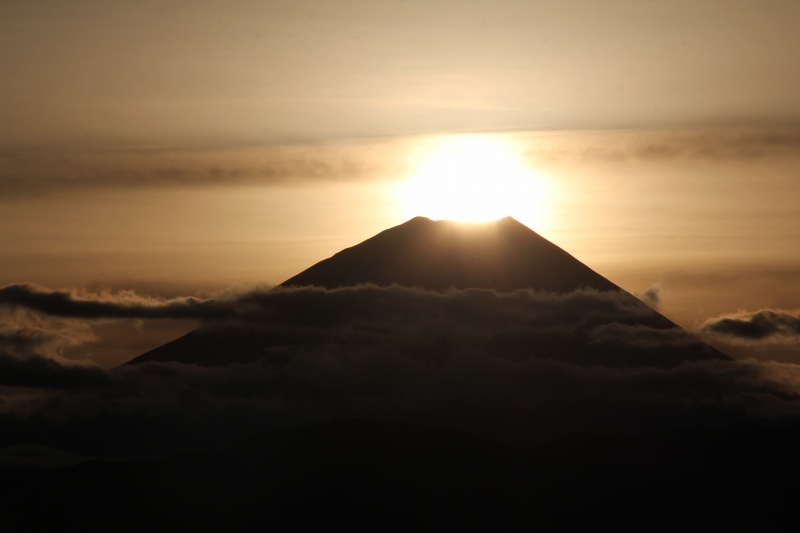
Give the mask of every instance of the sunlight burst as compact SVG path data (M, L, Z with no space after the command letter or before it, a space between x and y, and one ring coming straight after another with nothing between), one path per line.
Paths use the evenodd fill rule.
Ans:
M521 155L515 151L511 142L498 136L480 135L440 138L420 156L415 174L400 184L397 192L403 214L408 218L421 215L434 219L447 219L465 222L481 222L510 216L538 227L542 226L546 220L545 203L547 195L547 183L526 165Z

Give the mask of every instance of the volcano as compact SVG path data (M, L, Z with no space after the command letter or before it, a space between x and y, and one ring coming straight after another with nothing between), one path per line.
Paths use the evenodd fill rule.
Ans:
M635 366L641 365L672 366L688 361L729 358L686 332L678 326L549 241L510 217L482 224L467 224L416 217L320 262L282 283L275 290L285 295L298 294L297 288L315 288L337 294L346 288L373 287L371 304L364 303L355 323L343 325L340 316L351 312L350 308L338 310L325 303L329 315L327 319L318 318L320 303L291 306L295 324L284 314L256 324L207 325L134 359L127 364L174 361L211 366L247 362L260 358L290 359L295 352L313 347L335 347L341 351L366 344L403 349L418 354L453 353L456 349L443 331L433 342L432 325L417 326L415 332L425 330L425 339L403 339L402 346L392 340L392 324L367 322L384 300L373 295L380 286L396 298L408 298L408 291L399 296L398 287L437 293L481 290L495 295L512 293L560 295L577 294L624 310L624 316L587 315L568 327L558 323L557 312L545 331L520 323L509 329L497 315L484 317L484 323L498 323L497 329L472 342L516 360L532 357L551 358L584 365ZM395 320L406 321L418 310L395 311ZM626 336L645 332L646 342L627 342ZM310 329L303 321L313 314L316 327ZM443 313L451 315L460 313L451 305ZM654 337L670 342L651 342ZM548 314L539 309L538 316ZM342 332L349 331L346 341Z
M178 362L218 367L125 367L116 388L99 387L103 415L94 423L80 412L77 429L99 431L97 441L128 442L191 447L150 461L96 461L36 476L0 478L0 496L7 505L3 524L20 523L19 530L53 530L65 523L104 526L126 516L130 529L180 524L181 529L402 531L415 530L592 530L600 524L623 531L652 529L654 519L677 530L702 522L758 529L785 529L787 504L796 493L791 472L799 470L800 424L774 429L748 424L710 429L696 424L710 420L724 424L767 403L793 409L795 398L769 381L751 380L749 366L715 362L727 358L512 218L472 226L417 218L318 263L272 290L249 293L230 303L243 314L208 324L131 362ZM66 443L87 439L68 425ZM108 415L118 401L126 418ZM69 388L57 401L78 395ZM218 448L201 444L233 440Z
M511 217L487 223L471 224L432 220L422 217L416 217L403 224L382 232L356 246L344 250L285 281L281 286L317 286L332 288L368 283L383 285L397 284L431 290L481 288L503 291L529 289L557 292L569 292L583 288L603 290L622 290L558 247Z

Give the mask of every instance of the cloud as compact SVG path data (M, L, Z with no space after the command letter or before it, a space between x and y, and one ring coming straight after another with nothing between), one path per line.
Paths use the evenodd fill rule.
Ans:
M379 177L388 179L404 171L405 160L397 157L398 147L388 141L375 140L358 142L296 145L277 145L261 147L171 150L139 149L98 151L50 152L0 152L0 200L74 190L152 188L264 185L325 181L339 182Z
M558 161L585 162L658 161L685 160L726 161L742 162L781 158L797 158L800 151L800 127L775 127L771 128L735 128L668 130L644 130L629 132L576 132L570 135L568 144L557 138L550 140L546 137L542 138L527 152L527 156L539 162Z
M340 289L300 288L249 291L218 300L154 299L130 293L59 291L16 285L0 289L7 312L85 324L98 320L139 320L194 317L202 322L186 352L190 360L200 361L206 352L215 356L215 365L203 366L172 361L148 362L106 370L90 365L77 365L25 352L29 346L19 342L16 353L0 353L0 447L26 443L88 456L111 457L152 456L189 447L216 446L255 432L354 417L413 421L439 427L450 427L510 442L528 442L567 432L654 429L690 424L722 424L738 420L781 421L800 415L797 393L800 366L694 358L705 349L692 335L675 327L629 294L587 290L564 294L518 291L503 293L480 289L433 291L403 287L367 285Z
M155 149L139 148L99 150L47 151L0 151L0 201L70 191L149 188L154 189L195 187L268 186L321 182L338 182L370 179L388 181L405 177L412 173L419 156L432 147L430 141L419 137L352 140L326 143L182 149ZM730 128L681 130L510 132L504 135L518 145L536 165L558 162L584 163L638 161L692 160L745 162L764 159L795 158L800 154L800 129L791 126L755 129Z
M74 290L53 290L32 284L16 284L0 287L0 306L26 309L47 315L83 319L110 319L119 318L142 319L199 319L212 320L269 318L281 323L336 326L342 322L361 317L377 320L405 319L445 312L473 325L491 329L515 316L545 324L587 322L600 317L625 317L629 319L654 315L642 303L622 292L580 290L565 294L520 290L505 292L483 289L432 291L395 285L383 287L370 284L334 289L315 287L297 287L253 290L242 294L233 293L225 299L203 299L191 297L164 299L141 296L131 291L114 293Z
M4 309L0 303L0 350L10 354L22 357L32 354L58 359L63 355L65 349L81 345L97 339L90 323L76 319L47 316L21 308Z
M26 443L93 457L144 457L185 449L223 444L256 432L350 418L401 420L457 429L508 442L525 443L569 432L653 430L686 425L721 425L743 420L774 424L800 418L800 365L690 357L705 349L694 336L675 327L629 294L587 290L564 294L518 291L503 293L479 289L437 291L368 285L331 290L319 288L282 288L233 294L218 300L155 299L131 293L64 291L17 285L0 289L7 313L86 324L99 320L156 320L193 317L202 323L187 354L196 361L207 351L217 357L215 366L153 361L106 370L90 365L77 365L31 353L24 342L16 344L16 352L0 352L0 447Z
M745 312L732 315L726 315L709 319L702 327L702 331L729 338L750 341L775 340L783 340L796 341L800 340L800 312L796 311L774 310L765 309L754 312Z
M26 309L47 315L83 319L156 319L179 318L195 319L206 318L226 318L232 311L223 303L189 297L166 300L139 297L129 291L115 294L99 293L87 293L76 290L70 291L56 291L33 285L23 284L17 284L0 287L0 306L5 306Z
M528 442L576 431L642 431L697 424L717 426L743 420L765 423L786 422L800 417L800 398L797 392L800 367L793 365L713 361L685 364L671 369L590 367L575 365L556 359L515 361L478 349L464 347L445 357L424 359L399 351L390 352L357 346L345 354L322 346L310 346L282 363L267 360L221 367L203 367L173 363L150 363L111 370L79 369L38 360L24 363L0 357L1 370L13 369L8 380L18 388L5 391L0 409L0 446L26 442L92 456L147 456L186 448L221 445L255 432L350 418L401 420L457 429L508 442Z
M45 389L81 390L90 390L100 386L107 385L113 377L99 367L82 365L67 365L46 357L34 356L20 358L0 352L0 387L21 387Z
M658 329L673 328L671 323L625 292L581 290L565 294L520 290L505 292L481 289L434 291L398 286L381 287L369 284L332 290L316 287L259 289L218 299L203 299L187 297L163 299L140 296L130 291L116 293L73 290L52 290L40 286L19 284L0 287L0 308L8 309L7 322L16 322L18 342L24 343L32 318L41 316L66 320L146 320L179 319L198 320L209 325L248 325L259 329L282 328L287 331L335 331L339 337L379 338L386 342L398 342L404 335L443 334L471 342L501 335L523 334L572 336L578 333L583 334L603 324L636 324ZM20 323L22 315L28 320L27 329Z
M676 348L688 346L699 343L697 336L680 328L659 329L640 325L629 325L613 323L596 327L590 334L592 341L600 343L615 343L619 345L627 345L645 348L669 347Z
M0 289L0 306L12 310L4 319L10 331L24 331L18 319L22 311L43 321L59 319L86 327L95 321L186 319L200 321L204 326L174 347L180 360L222 365L229 360L219 354L220 346L234 347L240 362L260 356L264 350L280 350L293 353L307 345L324 344L332 350L348 351L353 343L390 351L401 349L415 354L442 353L464 346L494 350L510 358L551 357L550 352L556 349L562 359L588 364L631 365L673 365L684 359L724 358L627 293L612 291L580 290L565 294L521 290L506 292L481 289L434 291L398 286L381 287L370 284L330 290L317 287L259 289L217 300L190 298L156 299L130 293L92 293L84 291L58 291L30 285L10 285ZM54 327L41 329L41 337L58 336ZM680 343L684 350L678 356L670 350ZM60 333L67 340L66 330Z
M644 293L642 296L643 301L648 305L654 309L658 309L661 301L661 294L662 288L661 283L656 283L644 291Z
M750 130L712 130L696 132L677 132L664 136L660 139L647 139L631 148L631 152L635 157L643 159L664 159L687 158L721 160L754 160L769 157L796 157L800 144L800 128L778 128L776 129Z

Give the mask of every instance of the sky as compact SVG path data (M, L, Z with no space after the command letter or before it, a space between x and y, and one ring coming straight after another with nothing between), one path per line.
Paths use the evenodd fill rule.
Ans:
M512 215L634 295L657 294L658 310L687 329L700 332L707 321L766 310L791 319L800 307L800 152L799 4L794 1L441 1L163 1L127 3L43 0L0 4L0 286L23 283L93 295L128 294L165 299L192 296L207 298L279 283L320 260L417 215L470 220ZM113 367L196 326L190 316L160 321L95 323L57 354ZM732 355L800 362L800 344L790 325L780 337L721 345Z

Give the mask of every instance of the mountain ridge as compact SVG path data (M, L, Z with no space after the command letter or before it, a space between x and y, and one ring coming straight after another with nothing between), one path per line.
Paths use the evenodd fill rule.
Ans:
M501 294L524 289L561 296L583 290L615 295L617 308L613 304L598 317L591 317L589 309L579 308L572 313L587 313L585 320L570 324L572 334L567 335L551 327L544 333L525 325L526 319L517 308L512 330L502 324L482 338L483 348L516 360L533 357L558 359L582 365L634 366L639 365L671 366L687 361L729 358L696 338L687 343L688 332L529 228L510 217L486 223L467 224L416 217L320 261L279 285L279 289L314 287L330 290L370 284L379 287L401 286L429 291L485 289ZM334 345L342 352L367 345L380 350L406 350L404 356L418 357L423 352L434 358L460 348L447 345L447 335L422 333L434 326L419 321L440 319L407 316L419 312L398 299L392 303L407 320L415 321L415 331L426 338L414 340L392 338L397 324L377 324L368 309L354 315L352 307L345 308L351 321L339 331L336 311L329 315L330 323L315 326L314 334L306 326L274 320L246 326L202 327L125 363L134 364L152 361L174 361L204 365L243 363L266 357L286 358L310 348L329 350ZM668 343L643 350L626 340L638 326L665 338L672 331L684 336L680 347ZM464 322L452 305L441 310L452 323ZM301 308L297 317L318 312L314 307ZM353 305L352 298L346 303L330 304L317 301L316 305ZM497 317L483 316L485 320L497 323ZM384 337L377 336L370 331L385 331ZM356 334L343 334L355 327ZM441 343L430 340L439 335Z
M280 286L318 286L333 288L370 282L379 285L397 284L434 290L450 288L484 288L502 291L529 289L568 292L581 288L594 288L600 290L622 290L562 249L511 217L483 223L460 223L446 220L434 221L424 217L415 217L406 222L383 231L355 246L346 248L312 266L280 284Z

